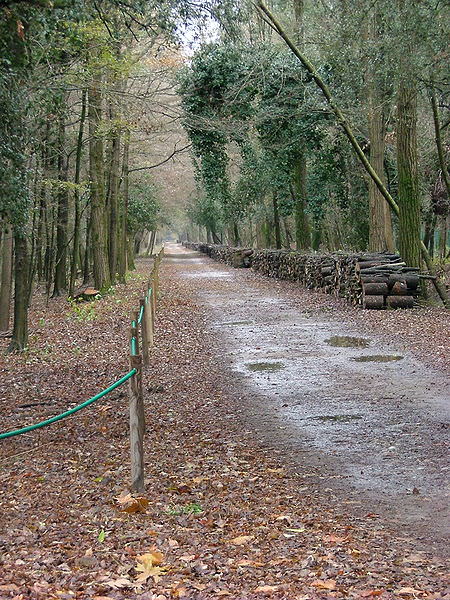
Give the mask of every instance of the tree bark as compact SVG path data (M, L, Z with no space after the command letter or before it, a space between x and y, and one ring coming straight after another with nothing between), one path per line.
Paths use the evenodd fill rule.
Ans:
M14 322L12 338L7 350L9 352L23 351L27 347L28 341L28 248L27 241L23 233L16 231L14 235L15 261L14 262L15 271L14 302Z
M13 248L13 235L11 227L6 227L4 231L2 243L2 267L1 276L0 299L0 331L9 331L10 312L12 287L12 270Z
M129 194L129 159L130 133L128 130L124 135L123 148L121 194L120 201L119 236L118 261L118 275L120 283L125 283L126 277L126 272L128 268L128 246L127 241L128 237L127 226L128 202Z
M119 82L113 88L116 93L116 97L110 100L109 106L110 118L113 129L111 145L110 183L109 196L109 269L111 281L114 284L118 269L119 231L120 218L119 211L120 165L121 137L120 130L115 122L120 118L120 114L114 102L117 102L123 85Z
M273 206L274 229L275 233L275 245L277 249L281 249L282 247L280 221L278 203L277 195L274 192L272 198Z
M67 186L68 178L68 159L65 148L65 115L61 114L59 119L58 134L58 179L59 185L57 193L57 205L56 246L56 259L53 297L60 296L67 288L67 239L69 200L69 195Z
M418 179L417 140L417 92L414 84L404 79L399 85L397 97L397 157L398 179L399 229L399 250L402 257L409 266L420 266L420 201Z
M385 120L383 108L383 95L376 68L376 62L371 56L367 62L367 75L366 79L368 106L368 127L370 147L370 164L385 185L384 166L385 142ZM372 178L369 178L369 251L376 252L391 252L395 251L390 208ZM368 12L368 42L373 48L378 42L378 23L379 17L377 3Z
M296 250L309 249L311 246L311 234L308 216L306 212L307 202L307 166L306 153L303 148L298 157L294 172L293 180L295 193L294 196L294 210L295 226ZM304 0L293 0L294 12L295 19L296 41L299 48L303 48L304 44Z
M93 266L94 284L97 289L104 290L110 288L110 277L108 261L106 227L105 219L106 211L104 176L104 144L99 128L101 122L102 106L102 97L99 78L92 81L88 91L89 150L89 162L91 193L91 223L90 234L93 257Z
M306 213L307 199L307 168L306 157L303 152L299 157L294 172L294 209L295 223L296 245L296 250L309 249L311 246L311 237L308 217Z
M442 142L440 121L439 112L434 85L432 83L430 91L430 95L433 114L433 119L435 134L435 139L442 175L447 191L448 199L450 199L450 183L448 171L448 167L446 163L444 152L444 147Z
M81 222L80 199L80 194L79 189L81 169L81 163L83 144L84 125L86 114L86 90L82 91L82 102L79 127L77 139L74 182L76 187L74 193L74 212L75 210L74 221L73 246L71 261L69 292L69 296L73 296L76 277L80 245L80 226Z

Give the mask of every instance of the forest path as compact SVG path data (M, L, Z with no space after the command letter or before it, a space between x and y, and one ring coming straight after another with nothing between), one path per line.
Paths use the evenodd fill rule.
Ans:
M224 387L233 396L245 428L251 429L260 440L288 462L310 468L308 484L331 491L358 514L381 513L397 526L413 532L426 543L441 540L450 532L447 443L449 415L450 379L424 365L403 348L389 347L376 336L363 333L344 315L323 311L320 317L305 308L304 296L308 293L293 284L266 279L247 270L236 270L174 244L167 244L165 261L171 277L182 279L207 319L213 346L223 363Z

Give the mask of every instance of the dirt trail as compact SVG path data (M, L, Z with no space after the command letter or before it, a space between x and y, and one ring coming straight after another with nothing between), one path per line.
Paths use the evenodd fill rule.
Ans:
M450 379L426 367L410 354L393 346L388 348L377 336L363 334L353 325L327 313L319 318L299 309L293 296L285 294L273 280L267 280L248 271L235 270L173 244L166 247L166 261L174 267L175 275L192 284L192 294L208 316L212 336L222 348L228 389L236 398L245 426L257 432L258 437L285 457L286 461L311 466L311 481L334 494L358 513L381 512L399 527L406 528L426 544L441 542L450 532L448 472L448 400L450 396Z

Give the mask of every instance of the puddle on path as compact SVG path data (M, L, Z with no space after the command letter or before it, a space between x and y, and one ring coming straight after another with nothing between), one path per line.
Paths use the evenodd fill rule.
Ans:
M285 368L285 364L278 362L256 362L254 363L248 363L245 365L248 370L255 372L259 372L263 371L274 372Z
M327 422L346 423L362 419L362 415L351 415L346 414L342 415L328 415L309 417L309 419L323 422Z
M398 355L365 355L367 356L353 357L350 359L359 362L376 362L380 363L398 361L403 359L405 357Z
M195 278L228 278L231 276L229 272L221 271L206 271L204 272L186 273L185 275L186 277Z
M249 320L242 320L240 321L236 321L219 323L214 325L215 327L228 326L234 326L243 325L254 324L254 322Z
M328 345L336 347L351 347L368 348L370 341L365 338L346 336L333 336L324 342L328 344Z

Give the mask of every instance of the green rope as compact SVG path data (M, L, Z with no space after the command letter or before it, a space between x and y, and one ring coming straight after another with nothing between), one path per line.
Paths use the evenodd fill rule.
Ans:
M141 307L137 323L140 324L142 321L143 316L144 312L144 306L141 306Z
M98 394L79 405L56 416L36 424L25 427L14 431L6 432L0 434L0 439L3 439L14 436L32 431L63 419L71 415L88 406L97 400L103 397L124 383L136 374L137 370L133 369L109 387Z

